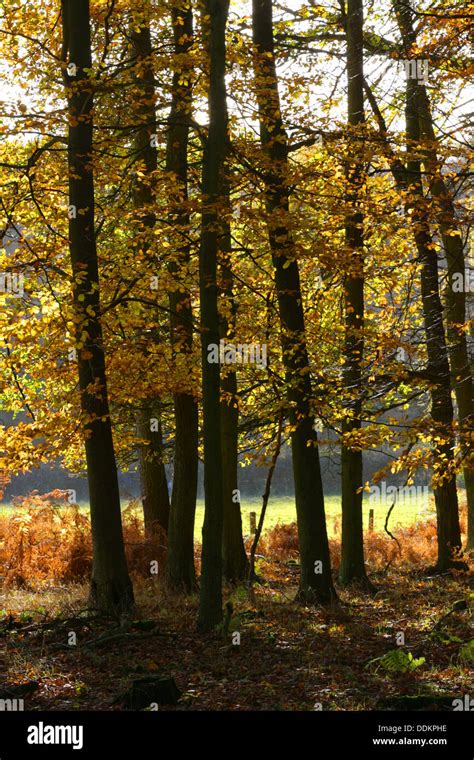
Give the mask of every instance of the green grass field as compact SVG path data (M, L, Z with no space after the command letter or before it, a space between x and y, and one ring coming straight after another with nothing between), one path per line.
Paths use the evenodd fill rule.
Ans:
M389 526L401 525L407 526L415 522L435 516L434 502L431 493L428 499L424 498L419 494L396 504L391 514ZM276 497L270 500L265 517L264 530L272 527L278 523L286 524L296 521L296 513L294 501L291 497ZM369 494L364 495L364 529L368 529L370 508L374 508L374 529L378 531L383 529L387 512L392 502L392 498L386 498L374 503L369 499ZM325 500L328 530L330 535L340 534L341 500L339 495L328 495ZM244 535L250 533L250 512L256 512L258 522L261 506L261 499L243 498L241 506ZM201 534L204 517L204 500L198 500L196 516L195 537L197 541L201 541ZM0 504L0 514L12 514L12 508L7 504ZM81 503L80 508L84 510L89 509L87 503ZM460 491L460 502L462 503L464 494ZM128 502L123 502L122 507L126 506Z
M431 495L427 505L422 498L410 500L405 500L409 503L396 505L391 514L389 526L397 524L407 526L415 522L435 516L434 502ZM272 527L278 523L286 524L296 521L296 512L294 500L289 497L276 497L270 500L265 517L264 530ZM325 497L325 503L328 531L331 536L340 531L341 511L341 497L337 495L330 495ZM368 529L370 508L374 508L374 530L383 530L387 512L392 502L388 499L379 504L372 504L367 497L364 501L364 527ZM250 517L250 512L256 512L258 522L261 506L261 499L243 499L241 505L243 528L244 535L249 533ZM199 500L197 508L195 538L200 541L202 524L204 517L204 507L203 502ZM339 523L339 531L334 530Z

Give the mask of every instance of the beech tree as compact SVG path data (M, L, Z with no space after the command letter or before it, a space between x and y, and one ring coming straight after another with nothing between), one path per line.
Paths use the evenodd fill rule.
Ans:
M309 403L312 393L305 336L305 324L298 264L292 238L287 222L289 211L289 190L287 180L287 137L282 123L273 38L272 0L253 0L252 26L255 49L255 85L259 115L261 144L267 160L264 171L268 231L278 299L281 328L282 353L287 386L288 410L292 430L291 442L301 567L300 596L302 600L329 603L335 596L332 580L324 507L324 501L317 438Z
M88 0L62 0L63 39L62 56L65 85L68 102L69 248L73 274L73 297L76 320L76 342L89 493L93 548L93 562L90 597L91 604L103 612L126 617L135 604L125 556L121 522L120 500L107 391L107 384L100 312L100 293L94 209L93 104L94 85L91 77L92 67L89 6Z
M459 434L464 462L463 470L468 510L467 549L474 548L474 469L471 459L470 432L473 426L474 401L472 373L465 326L467 320L465 279L466 275L463 236L454 210L453 194L443 176L441 163L437 153L437 142L427 89L423 82L417 82L416 95L420 134L423 139L423 146L421 156L428 183L427 190L434 200L434 212L442 242L447 265L446 312L448 350L452 383L457 404L460 426ZM413 10L410 3L401 4L398 0L394 5L406 55L411 57L416 48L418 36L413 23ZM463 285L458 285L460 275Z
M363 161L361 157L363 138L361 128L364 124L363 49L363 0L348 0L345 20L347 43L348 124L349 128L347 166L346 171L348 187L347 198L348 208L345 231L348 256L346 275L344 280L345 322L344 386L349 400L342 426L341 472L342 516L341 564L339 576L343 585L357 579L367 583L364 558L362 506L363 478L363 465L362 450L355 440L351 446L351 434L361 429L362 395L364 351L364 219L362 208L365 181Z
M221 234L220 215L222 211L224 183L224 165L228 143L228 127L225 80L226 52L225 36L228 10L228 0L209 0L205 3L207 46L209 61L209 88L208 92L209 126L204 148L202 178L203 207L200 252L200 298L201 320L204 469L205 514L203 527L202 564L198 628L203 631L214 628L222 620L222 546L223 524L223 485L220 392L220 365L209 361L209 346L220 344L219 325L217 267Z
M239 423L239 402L237 372L232 365L224 368L221 378L221 420L223 484L223 577L229 582L236 583L247 579L249 564L243 540L240 504L240 491L238 487ZM220 261L219 271L221 284L221 294L220 337L224 342L234 344L236 340L237 304L234 292L234 278L232 270L232 247L230 182L228 175L229 168L225 168L222 199L223 207L221 214ZM231 146L229 142L226 149L228 156Z
M139 20L132 19L132 27L130 33L132 48L132 61L136 71L136 91L134 113L139 122L134 128L134 157L137 167L133 190L133 203L138 216L137 245L145 251L150 249L150 236L156 223L156 216L153 209L154 205L156 175L158 164L156 146L153 139L156 134L155 91L155 76L151 60L152 48L150 25L150 7L146 5L144 18ZM164 460L162 427L159 412L160 402L159 398L144 400L137 414L137 434L142 442L138 447L139 468L144 517L145 535L151 539L156 538L160 527L167 534L170 508L169 495Z
M181 363L185 364L193 348L193 309L186 274L193 248L189 241L190 214L188 206L188 148L190 125L192 118L193 82L193 67L189 55L194 41L192 8L190 2L172 4L171 19L173 36L174 66L172 84L172 102L168 120L166 163L166 169L174 179L175 191L170 199L169 224L178 232L175 236L177 256L168 262L169 269L177 283L169 295L171 340L174 354ZM196 582L194 562L194 529L197 489L198 463L198 403L193 393L186 389L176 391L173 398L175 421L174 456L174 469L168 542L167 579L171 588L189 593L196 590Z
M431 392L431 413L434 425L434 492L437 516L438 536L438 569L442 571L450 566L461 548L461 540L455 470L453 459L454 446L453 433L453 422L454 414L451 396L451 383L447 344L443 320L443 311L439 290L439 278L436 248L431 237L421 170L420 140L421 136L419 102L419 83L414 79L407 76L406 89L407 179L409 196L407 210L412 216L417 245L421 261L421 289L424 317L429 370L433 385ZM402 28L404 15L410 12L408 7L397 5L396 12Z
M221 433L222 437L224 514L223 525L223 575L227 581L235 583L248 578L248 560L243 542L240 503L240 491L238 487L238 445L239 399L238 395L237 374L233 369L226 368L221 381ZM232 343L235 339L235 300L233 294L233 279L231 267L230 256L223 253L223 260L221 268L222 290L229 301L230 319L221 318L220 338ZM228 242L224 247L230 249L230 228L228 222L224 236Z

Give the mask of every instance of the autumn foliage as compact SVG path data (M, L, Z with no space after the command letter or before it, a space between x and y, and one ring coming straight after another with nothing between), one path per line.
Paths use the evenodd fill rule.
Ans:
M64 504L64 492L57 490L41 496L36 490L25 497L17 497L10 512L0 513L0 578L6 586L14 586L36 588L48 583L82 582L91 571L92 551L90 521L87 513L74 504ZM407 526L393 528L397 541L384 532L367 532L365 538L367 567L373 572L385 571L390 567L403 569L420 568L434 564L436 559L436 520L430 519ZM154 542L145 539L139 504L132 500L122 514L125 547L130 571L137 578L150 578L150 562L158 561L158 577L166 559L166 537L163 533ZM298 560L297 526L295 522L287 524L278 523L263 533L257 552L269 565ZM335 535L329 540L334 571L338 571L340 559L340 537L335 523ZM466 521L465 505L461 512L461 528L465 533ZM199 562L200 548L198 543L195 548L196 561Z
M65 504L60 490L41 496L36 492L18 499L10 514L0 514L0 575L5 585L36 588L46 583L82 582L90 573L92 564L92 543L89 516L75 504ZM150 562L156 561L163 566L165 555L164 537L153 542L145 540L142 520L133 501L123 512L123 525L128 564L131 572L137 576L150 577Z
M469 244L473 229L469 15L460 1L399 0L278 3L274 0L168 0L7 0L1 4L0 207L0 501L7 501L28 477L65 486L76 476L78 491L29 492L0 509L0 711L2 666L14 685L27 675L42 685L36 707L116 709L114 682L96 684L100 669L121 679L139 669L173 669L184 696L180 707L291 709L362 709L383 707L383 699L442 688L474 694L464 666L474 659L471 624L474 545L474 390L473 371L474 261ZM242 520L247 494L263 485L261 520L249 538ZM297 521L266 528L280 488L289 498ZM97 690L76 703L72 673ZM139 498L122 507L124 481ZM195 537L204 495L202 545ZM77 642L66 644L64 633L71 620ZM366 493L378 498L367 522ZM409 525L397 523L406 497ZM337 517L330 513L328 496L337 493Z

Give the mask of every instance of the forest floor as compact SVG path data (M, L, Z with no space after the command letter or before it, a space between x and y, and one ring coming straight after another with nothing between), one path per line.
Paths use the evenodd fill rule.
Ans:
M259 560L258 572L265 582L255 587L255 598L251 604L246 588L226 589L225 600L232 602L234 610L227 634L200 635L196 632L197 596L186 599L168 595L158 580L135 578L138 617L129 630L101 642L98 637L117 634L111 621L89 616L85 584L44 585L41 589L0 589L0 679L14 685L35 680L37 687L25 700L26 710L119 710L124 708L112 702L137 678L162 675L173 676L182 694L177 706L162 706L159 710L357 710L388 709L412 704L396 698L425 696L414 705L422 708L452 709L452 699L474 694L472 610L474 606L473 569L436 576L420 568L391 567L371 574L377 592L371 597L355 589L339 590L341 607L330 611L294 603L299 571L295 560ZM373 661L396 649L404 652L402 662L396 657Z

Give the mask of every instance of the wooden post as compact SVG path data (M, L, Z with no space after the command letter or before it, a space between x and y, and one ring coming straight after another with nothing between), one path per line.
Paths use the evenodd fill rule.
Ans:
M370 509L369 512L369 532L373 532L374 528L374 509Z
M250 512L249 516L250 520L250 533L251 535L255 535L256 531L256 512Z
M3 499L5 490L10 481L10 479L9 475L7 471L2 469L1 471L0 469L0 501L4 500Z

